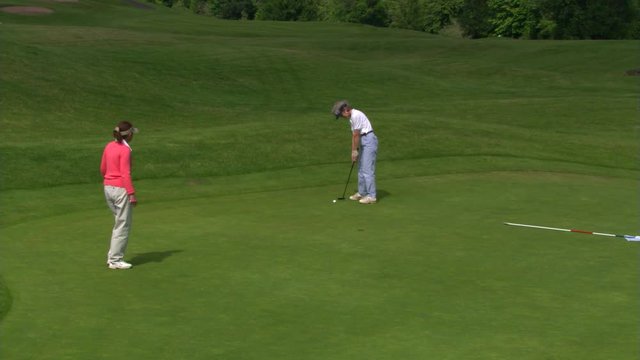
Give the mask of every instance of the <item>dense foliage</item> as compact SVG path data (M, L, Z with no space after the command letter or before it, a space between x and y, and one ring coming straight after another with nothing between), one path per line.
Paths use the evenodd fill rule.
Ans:
M460 22L465 35L475 38L490 36L501 36L517 38L538 39L611 39L640 38L638 2L633 0L465 0L460 11Z
M382 27L394 27L432 33L438 33L448 26L455 26L466 37L479 38L492 36L531 39L640 39L640 0L148 0L168 7L185 8L199 14L209 15L224 19L234 19L292 21L326 21L359 23Z

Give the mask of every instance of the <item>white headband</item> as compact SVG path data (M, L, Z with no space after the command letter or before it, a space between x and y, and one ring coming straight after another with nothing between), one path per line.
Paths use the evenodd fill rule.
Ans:
M123 136L129 135L131 133L136 134L134 133L138 133L139 130L137 128L133 127L132 127L129 129L124 131L120 131L119 127L116 127L114 130L119 133Z

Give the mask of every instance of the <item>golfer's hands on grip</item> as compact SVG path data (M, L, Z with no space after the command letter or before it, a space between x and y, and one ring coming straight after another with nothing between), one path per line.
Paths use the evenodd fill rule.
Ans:
M136 206L137 204L137 200L134 194L130 194L129 197L129 202L132 204L130 205Z
M358 157L358 150L353 150L351 154L351 158L353 162L357 161Z

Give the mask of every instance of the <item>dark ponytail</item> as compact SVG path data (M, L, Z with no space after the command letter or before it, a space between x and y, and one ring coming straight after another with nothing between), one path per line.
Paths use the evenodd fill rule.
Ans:
M120 143L131 133L129 131L133 126L130 122L126 121L121 121L116 127L113 131L113 136L116 141ZM127 134L123 138L123 133Z

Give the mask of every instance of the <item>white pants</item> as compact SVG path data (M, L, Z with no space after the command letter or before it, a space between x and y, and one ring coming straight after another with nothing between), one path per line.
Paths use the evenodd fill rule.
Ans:
M113 213L115 218L108 255L107 262L111 263L123 260L125 249L126 251L132 220L132 206L129 200L129 196L124 188L109 186L105 186L104 191L107 204Z

